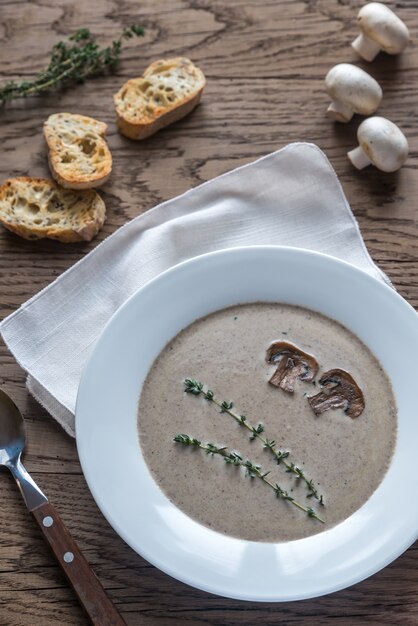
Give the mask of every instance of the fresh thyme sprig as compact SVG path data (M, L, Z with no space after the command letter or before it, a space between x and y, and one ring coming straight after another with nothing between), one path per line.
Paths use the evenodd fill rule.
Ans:
M191 446L196 449L198 448L213 456L220 455L228 465L240 466L245 469L245 475L251 478L258 478L275 491L276 497L289 502L306 513L308 517L315 519L324 524L324 520L320 518L312 507L306 507L298 502L276 483L271 482L267 477L270 472L263 472L261 466L254 463L248 459L244 460L237 452L229 452L227 446L217 446L212 443L208 443L204 444L199 440L186 434L177 434L174 438L175 442L187 446Z
M27 96L41 93L50 89L60 87L72 82L83 82L87 77L103 73L107 70L112 70L118 62L124 38L129 39L135 36L144 36L144 29L136 24L124 29L120 37L112 42L110 46L101 48L89 30L84 28L78 30L68 38L71 43L61 41L54 45L51 52L51 58L48 66L42 70L32 79L18 82L10 81L0 88L0 103Z
M214 392L209 389L204 389L204 384L193 379L184 379L185 392L196 396L201 395L208 401L212 402L219 407L221 413L226 413L232 417L238 424L245 427L251 432L250 439L253 440L257 438L263 444L264 448L268 449L276 459L277 464L282 464L286 468L286 472L294 474L297 478L305 482L308 489L308 498L313 497L318 500L320 505L324 505L323 496L319 494L313 480L308 478L305 474L303 470L292 462L286 461L290 453L287 451L283 451L276 448L276 442L262 436L265 427L260 423L256 426L251 425L245 415L240 415L232 410L234 405L233 402L219 401L215 397Z

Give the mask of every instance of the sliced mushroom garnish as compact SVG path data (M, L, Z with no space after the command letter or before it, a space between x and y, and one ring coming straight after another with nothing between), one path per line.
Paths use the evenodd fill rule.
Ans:
M324 373L319 380L322 390L321 392L313 396L308 397L308 401L316 416L318 416L328 410L342 408L346 414L352 418L356 418L363 412L365 405L364 395L354 379L349 373L341 369L333 369Z
M294 386L297 379L309 382L313 380L318 370L318 364L315 358L311 355L304 352L296 346L288 342L282 341L276 341L271 344L267 351L267 361L273 364L278 363L278 367L269 381L269 383L286 391L292 393L294 392Z

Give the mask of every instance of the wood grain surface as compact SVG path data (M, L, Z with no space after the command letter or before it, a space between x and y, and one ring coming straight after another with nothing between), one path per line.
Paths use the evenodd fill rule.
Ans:
M92 243L65 245L50 241L27 242L1 229L0 236L0 316L5 317L127 221L159 203L220 174L296 140L313 141L324 150L338 174L372 257L389 276L400 293L414 306L418 307L418 132L417 115L418 93L418 0L404 0L388 3L409 24L413 42L400 57L379 55L371 65L359 61L349 45L356 34L355 16L362 3L356 0L142 0L39 0L31 2L0 0L0 80L30 76L46 64L51 45L80 27L88 27L107 44L126 26L138 21L146 28L146 37L128 43L116 73L60 92L9 104L0 110L1 153L0 180L16 175L49 176L41 130L44 119L53 112L68 111L95 116L109 124L109 143L114 159L114 172L102 191L108 210L107 223ZM186 586L158 571L129 549L108 525L92 499L80 469L75 444L25 391L25 375L2 343L0 347L0 386L11 394L25 415L29 442L24 463L56 507L105 588L129 625L245 626L283 624L397 624L406 626L418 623L418 550L415 545L383 571L347 590L314 600L282 604L255 604L219 598ZM83 625L88 622L24 505L10 475L2 471L0 486L0 624L4 626ZM406 165L396 174L388 175L371 168L355 172L345 155L354 146L359 118L346 125L332 123L324 114L328 101L323 85L324 74L337 62L354 62L370 71L383 87L384 97L379 113L399 124L409 138L411 153ZM208 83L200 106L188 117L140 144L120 136L115 127L111 96L127 78L137 76L154 59L173 55L187 55L205 71Z

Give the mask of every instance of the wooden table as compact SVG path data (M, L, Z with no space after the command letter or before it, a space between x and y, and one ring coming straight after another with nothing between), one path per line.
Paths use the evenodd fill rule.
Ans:
M355 18L360 2L353 0L280 0L251 2L247 0L93 1L16 2L1 0L1 80L30 75L45 65L51 45L80 27L89 27L103 43L111 41L126 26L138 21L146 28L146 37L129 43L116 73L59 93L10 104L0 111L2 157L0 161L1 179L18 175L49 176L41 123L53 112L70 111L94 116L109 123L109 143L114 159L114 173L102 191L109 213L104 229L91 244L64 245L50 241L30 242L0 230L2 319L126 222L160 202L297 139L315 142L324 150L336 170L374 260L389 275L398 290L413 306L418 306L418 230L417 135L418 65L416 42L418 27L418 0L399 1L396 8L411 30L413 43L399 58L380 55L371 65L359 61L349 45L356 33ZM347 590L314 600L283 604L255 604L219 598L187 587L152 567L127 547L108 525L92 499L81 472L75 444L25 390L25 374L1 344L0 386L12 395L25 415L29 442L26 455L27 468L56 505L103 584L130 625L201 625L308 624L418 624L418 549L414 546L379 574ZM0 625L8 626L82 625L88 623L25 508L11 476L3 472L0 483ZM400 173L387 175L372 168L356 172L346 159L346 151L355 146L358 117L348 125L334 124L324 115L328 100L322 78L334 63L352 61L369 70L379 81L385 94L379 113L398 123L408 136L412 153ZM186 119L139 144L121 137L115 128L111 96L127 78L137 76L153 59L178 55L188 55L204 69L208 82L201 106Z

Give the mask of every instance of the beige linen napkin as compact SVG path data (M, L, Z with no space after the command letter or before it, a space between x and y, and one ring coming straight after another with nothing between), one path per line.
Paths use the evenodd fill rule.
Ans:
M106 322L130 295L152 278L176 263L206 252L237 246L266 244L294 246L324 252L349 262L382 280L388 280L372 261L366 249L357 225L335 173L324 154L313 144L293 143L278 151L208 182L158 206L128 223L113 234L46 288L32 298L2 322L0 330L4 340L18 362L28 374L27 385L30 392L58 421L70 435L75 436L74 413L78 386L82 371L95 342Z

